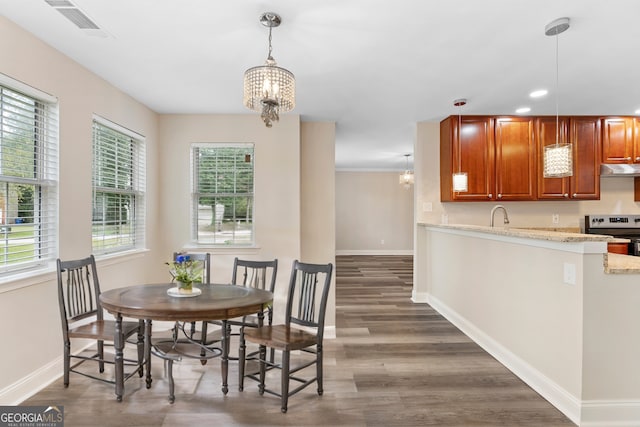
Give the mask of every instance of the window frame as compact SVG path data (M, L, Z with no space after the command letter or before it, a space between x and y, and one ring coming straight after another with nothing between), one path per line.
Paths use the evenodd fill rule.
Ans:
M117 254L145 248L146 234L146 141L144 136L100 116L94 114L92 122L92 180L91 241L92 253L100 256ZM95 220L98 193L103 194L102 202L107 198L130 198L130 207L125 228L121 224L112 224L118 232L115 244L107 244L109 234L107 230L109 220L104 218L107 214L101 209L103 215L101 220ZM96 144L100 143L108 145L109 141L102 139L98 142L97 137L104 138L107 133L114 134L117 138L116 142L128 142L130 154L123 156L118 156L118 147L108 146L113 152L96 153ZM102 158L112 153L117 164L112 170L97 167L98 162L102 163ZM119 174L118 162L125 162L130 161L131 175ZM105 177L110 173L114 176L113 182L109 182ZM121 185L123 175L129 184ZM101 232L96 232L96 227L102 227ZM122 232L126 229L131 231L127 234Z
M191 238L195 245L217 248L253 248L256 244L255 213L255 143L231 143L209 142L191 143L190 152L191 182L191 212L190 216L191 224ZM243 151L250 150L251 160L251 191L231 194L222 192L204 192L198 191L199 182L198 151L201 149L233 149L236 148ZM236 240L235 233L241 230L236 230L234 225L234 239L230 242L216 242L217 237L214 231L214 237L210 239L201 238L199 230L199 201L201 197L221 198L228 197L241 198L243 197L248 199L246 209L250 209L250 231L249 238L246 242L241 238ZM234 172L234 188L237 188L237 176ZM232 222L235 224L240 217L235 217L235 211Z
M8 190L11 186L33 186L30 197L31 209L26 211L18 198L13 223L8 223L8 213L12 211L9 206L10 200L3 202L3 228L2 239L7 248L23 246L22 250L32 254L19 261L20 255L11 262L8 257L8 251L2 251L7 258L0 260L0 278L2 282L14 279L52 265L58 255L59 230L58 219L59 168L59 107L57 98L5 75L0 73L0 152L4 153L5 148L11 152L12 135L18 135L25 130L22 126L30 126L27 136L34 148L21 152L14 149L13 153L22 156L19 160L27 161L33 165L33 172L29 177L6 173L0 167L0 184ZM29 117L34 121L29 125ZM32 214L25 216L25 212ZM11 198L8 192L7 199Z

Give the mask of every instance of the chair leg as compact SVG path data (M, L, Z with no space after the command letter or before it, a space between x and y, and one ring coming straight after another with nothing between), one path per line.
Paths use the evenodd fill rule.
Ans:
M139 376L141 379L144 375L144 364L143 364L145 356L145 352L144 331L145 329L144 320L139 320L139 327L137 337L137 345L138 363L139 367L138 370Z
M246 349L246 345L244 337L244 327L241 327L239 333L239 352L238 359L239 381L239 391L243 391L244 380L245 366Z
M317 374L316 372L317 380L316 378L317 384L317 392L320 397L323 393L323 352L322 345L317 345L317 351L316 368Z
M262 395L264 394L265 386L265 376L266 366L265 362L266 352L266 346L260 344L259 351L259 380L260 378L259 385L259 394Z
M207 331L208 327L206 321L202 321L201 338L201 343L203 347L202 347L200 355L201 355L202 359L200 360L201 364L202 365L206 365L207 361L208 360L204 358L206 355L206 351L204 347L206 346L207 340Z
M281 412L286 414L287 410L289 392L289 381L290 359L290 350L283 350L282 355L282 360L281 383Z
M70 367L70 342L66 342L64 345L64 371L63 375L64 379L64 386L66 389L69 385Z
M104 342L100 340L97 342L98 356L100 360L99 363L99 372L102 373L104 372L104 366L105 366L103 361L104 359Z
M166 359L167 365L167 373L169 381L169 395L168 400L172 405L175 401L175 394L174 390L175 388L173 376L173 361L172 359L168 359L167 361Z

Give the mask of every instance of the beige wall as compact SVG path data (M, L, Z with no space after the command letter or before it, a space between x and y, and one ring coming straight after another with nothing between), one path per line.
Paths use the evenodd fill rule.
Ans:
M5 58L20 58L0 63L0 72L57 97L60 108L60 226L59 251L61 258L67 259L85 256L91 252L91 137L92 115L96 114L145 136L147 147L147 211L146 250L97 260L103 290L132 284L165 281L168 275L164 263L177 248L208 250L214 254L213 280L228 281L230 277L230 261L236 255L248 258L278 258L280 267L276 305L283 301L292 260L307 253L326 262L334 260L334 219L332 215L314 216L301 224L302 207L301 187L309 187L323 192L323 208L329 212L333 188L334 124L309 124L302 136L299 116L286 114L272 129L266 129L257 115L159 115L0 16L0 50ZM190 241L189 146L191 142L254 142L256 149L256 247L240 251L194 248ZM62 345L54 264L40 274L9 281L0 279L0 322L5 326L0 334L4 351L0 353L0 404L15 404L51 381L59 381L62 373ZM324 236L317 247L303 246L302 238L311 229ZM323 159L310 173L301 173L301 162L308 163L307 155ZM331 301L326 325L335 328L335 304ZM306 153L301 152L301 143L316 143Z
M335 336L335 228L336 218L335 176L333 172L335 165L335 122L315 123L301 123L301 126L301 237L301 261L312 263L327 263L331 262L334 266L330 294L327 306L325 323L327 327L325 333L329 337Z
M285 115L270 130L254 115L162 115L160 119L160 185L162 189L159 214L162 233L162 249L167 259L174 250L187 250L212 252L212 282L229 283L234 256L249 259L278 259L279 267L274 305L284 305L289 274L292 262L301 257L300 192L300 126L299 117L295 115ZM255 247L243 249L198 247L190 238L190 192L190 170L189 161L191 144L204 142L232 143L241 142L254 144L255 168L255 198L254 205ZM275 316L277 322L281 313L276 309ZM159 259L157 267L161 268L163 259Z
M413 250L413 204L414 186L406 188L398 183L399 172L348 172L337 171L336 179L336 249L339 254L411 254Z
M488 225L491 208L497 204L503 204L508 210L511 226L562 227L578 227L585 214L640 214L639 204L633 200L633 177L601 178L601 201L551 201L529 202L454 202L440 203L439 156L439 123L424 122L417 125L415 152L416 198L416 218L418 222L442 223L442 215L446 215L449 223ZM424 202L433 204L433 212L424 212ZM559 224L552 224L552 214L559 214ZM499 215L496 220L502 221Z
M157 117L152 111L0 16L0 50L4 58L15 58L1 62L0 72L59 98L60 139L59 254L65 259L85 256L91 252L91 163L92 114L97 114L145 136L147 145L147 210L152 213L158 209L157 168ZM62 343L54 268L53 264L40 275L31 275L21 280L0 281L0 322L3 326L0 338L4 351L0 352L0 403L12 404L42 384L54 380L61 375ZM140 283L152 279L154 269L152 260L158 258L158 233L148 233L148 252L99 261L101 285L104 290L130 283ZM157 216L150 215L147 221L148 230L155 230L158 226Z

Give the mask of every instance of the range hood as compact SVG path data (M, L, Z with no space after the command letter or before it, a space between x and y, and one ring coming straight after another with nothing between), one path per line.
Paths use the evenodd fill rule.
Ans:
M601 164L601 170L600 172L602 177L633 177L637 176L640 177L640 164Z

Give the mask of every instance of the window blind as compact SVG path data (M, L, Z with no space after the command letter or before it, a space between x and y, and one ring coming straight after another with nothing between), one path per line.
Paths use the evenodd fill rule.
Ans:
M253 207L254 195L254 144L234 144L204 143L192 145L192 220L194 239L199 243L219 245L249 245L254 243Z
M38 267L54 260L57 256L58 146L58 108L56 102L51 102L51 96L45 96L43 100L0 84L0 273L5 274L25 269Z
M107 123L109 121L93 119L93 172L92 247L95 254L110 253L144 247L145 191L146 187L145 148L143 137L124 131L118 125Z

